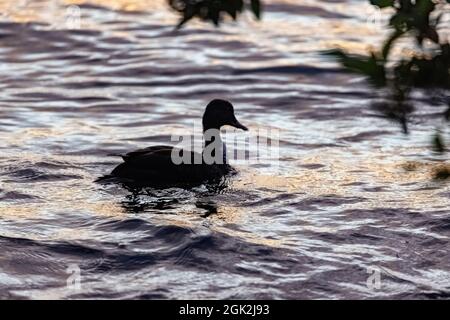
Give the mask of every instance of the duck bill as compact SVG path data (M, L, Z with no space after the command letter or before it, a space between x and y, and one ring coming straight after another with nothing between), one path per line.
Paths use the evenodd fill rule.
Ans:
M230 125L236 128L241 129L245 131L248 131L248 128L240 123L236 118L231 124L230 122Z

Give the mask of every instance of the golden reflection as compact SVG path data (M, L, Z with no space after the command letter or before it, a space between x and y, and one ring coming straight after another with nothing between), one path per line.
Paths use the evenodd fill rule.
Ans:
M298 173L289 175L268 176L263 174L246 174L234 185L237 189L252 190L264 188L279 193L297 193L299 198L319 198L331 195L339 197L363 198L365 202L357 202L343 205L348 209L383 208L388 204L390 208L409 208L413 210L420 210L437 206L441 207L450 205L450 199L440 196L443 190L450 188L447 184L434 180L436 171L442 169L442 164L430 162L412 162L394 161L390 162L384 161L362 160L358 163L354 163L347 158L323 157L318 156L302 159L302 164L313 163L325 164L324 170L302 170ZM372 159L377 160L375 153ZM442 199L436 203L437 198Z
M213 230L227 235L245 240L245 242L268 247L277 248L285 247L287 245L286 241L279 239L272 239L266 238L261 236L256 233L245 232L236 230L232 230L229 228L223 227L217 226L219 227L213 227Z
M0 217L2 218L14 220L20 220L31 219L35 217L39 216L39 214L43 208L37 205L29 204L25 205L15 204L7 205L9 204L0 203Z
M72 5L90 5L104 7L113 10L129 12L161 12L175 17L175 14L171 13L167 7L165 0L51 0L33 1L21 0L17 1L7 0L0 0L0 18L22 23L33 22L45 23L57 28L64 28L66 19L68 14L68 7ZM88 27L94 25L98 26L92 19L85 17L82 11L82 27Z
M226 224L246 224L245 219L247 219L250 212L239 207L233 207L225 205L223 206L219 206L218 213L210 216L206 218L210 223L206 232L216 232L227 235L234 238L239 238L246 242L261 245L277 248L285 246L285 241L278 239L270 239L253 232L248 232L229 228ZM178 212L178 215L159 215L152 220L153 223L164 225L173 225L187 229L198 230L205 226L205 219L198 215L198 213L192 214Z
M439 163L423 161L385 161L385 155L373 153L371 159L361 160L356 163L347 157L336 155L318 155L301 158L301 165L322 164L322 168L312 170L299 168L297 172L269 175L251 168L242 168L238 179L234 179L230 190L231 194L239 195L240 192L258 192L258 196L262 197L285 193L294 194L299 198L318 198L331 195L338 197L359 197L366 201L346 204L345 208L366 208L385 207L388 202L390 207L406 207L419 210L430 207L450 205L450 199L439 195L450 188L445 182L437 181L433 179L437 171L448 167ZM66 174L85 177L81 180L75 179L73 187L67 187L67 181L57 182L38 182L43 187L31 189L36 197L36 203L32 205L2 203L0 215L5 216L23 218L31 218L43 210L85 211L105 216L123 215L125 211L118 201L112 199L106 200L97 195L92 177L81 168L62 171ZM227 223L241 223L253 208L227 205L226 198L216 197L217 213L213 215L214 219ZM52 161L75 163L86 159L76 156L53 156ZM46 157L33 154L21 153L21 159L33 163L45 161ZM5 192L24 189L24 183L5 184ZM48 135L47 130L37 130L33 135ZM372 188L379 188L373 192L367 192ZM46 199L44 203L39 199ZM187 208L185 212L192 210Z
M433 181L432 174L442 165L430 162L420 161L383 161L375 156L371 159L354 163L345 158L316 155L302 159L303 164L323 164L324 168L313 170L301 169L295 174L266 175L249 168L241 172L238 179L234 181L229 192L211 199L217 206L217 213L205 218L209 223L208 228L214 232L218 232L242 239L247 242L272 247L282 247L289 246L289 239L271 239L258 232L248 232L246 226L251 224L253 219L263 219L258 213L265 207L258 206L240 206L238 201L232 198L247 192L258 192L258 198L271 197L278 194L295 194L295 199L289 198L286 203L281 200L279 206L283 208L289 208L289 201L300 201L304 199L320 199L328 196L348 198L361 198L362 202L356 201L334 206L332 210L367 209L390 207L421 211L425 208L448 207L450 203L449 199L438 194L449 189L448 185ZM2 218L17 220L38 218L47 212L62 213L78 212L107 217L128 217L126 211L121 205L122 196L100 197L94 189L91 178L80 181L70 189L65 183L41 183L37 196L46 202L37 201L33 204L15 204L1 203L0 214ZM193 205L187 204L177 209L177 215L169 214L152 215L152 222L163 225L169 224L197 230L206 220L197 213L191 214ZM66 228L54 233L52 239L64 238L77 239L90 236L81 234L79 229ZM302 230L334 232L325 224L300 226ZM368 187L382 187L377 192L367 192ZM267 210L276 208L276 204L269 201ZM240 225L242 229L229 228L229 224ZM11 189L22 187L20 184L8 185ZM360 185L363 181L371 182L366 185ZM257 225L263 225L264 221L259 221ZM295 207L288 209L296 211Z

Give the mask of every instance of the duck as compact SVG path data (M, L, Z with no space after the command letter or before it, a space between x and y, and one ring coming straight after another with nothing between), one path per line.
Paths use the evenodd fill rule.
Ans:
M137 183L141 186L165 186L196 185L221 181L226 176L237 174L236 170L228 164L226 154L226 147L220 136L220 129L224 126L231 126L244 131L248 131L247 127L240 123L236 118L233 104L227 100L215 99L207 104L202 119L204 144L202 153L165 145L157 145L137 150L121 155L123 162L113 169L110 176L125 182Z

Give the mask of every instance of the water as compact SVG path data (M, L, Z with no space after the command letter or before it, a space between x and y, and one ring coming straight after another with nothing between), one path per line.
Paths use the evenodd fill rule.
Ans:
M219 29L195 21L179 33L172 30L178 17L168 10L164 1L97 1L76 1L82 10L81 29L67 30L66 8L46 1L1 1L0 48L0 294L0 298L262 298L291 299L310 298L448 298L450 293L449 243L450 229L450 191L448 182L433 180L433 173L444 159L430 152L430 137L443 110L417 98L421 113L413 119L411 135L402 135L400 127L381 118L369 106L374 93L359 77L341 72L339 66L317 52L337 46L361 53L383 39L383 28L366 22L371 7L364 1L313 1L271 0L261 23L246 15L237 23L226 23ZM117 185L99 185L93 180L111 171L121 160L106 155L160 143L169 144L172 133L190 130L193 121L199 120L207 102L214 98L227 98L235 104L239 120L253 131L259 127L281 129L279 167L252 165L238 167L239 173L221 193L211 193L206 188L151 190L135 195ZM66 285L71 269L80 268L81 290ZM375 288L366 284L372 271L380 272L380 286Z

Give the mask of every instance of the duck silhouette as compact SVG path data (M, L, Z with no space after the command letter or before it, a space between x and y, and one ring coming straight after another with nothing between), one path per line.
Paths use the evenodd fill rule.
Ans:
M247 131L248 129L236 119L233 106L230 102L225 100L215 99L207 105L202 119L204 142L204 147L202 153L186 150L171 146L157 145L138 150L122 155L124 162L120 164L111 172L110 177L118 178L123 182L132 182L140 185L159 186L196 185L208 182L218 182L225 176L236 173L235 169L227 163L226 148L220 136L220 127L227 125Z

